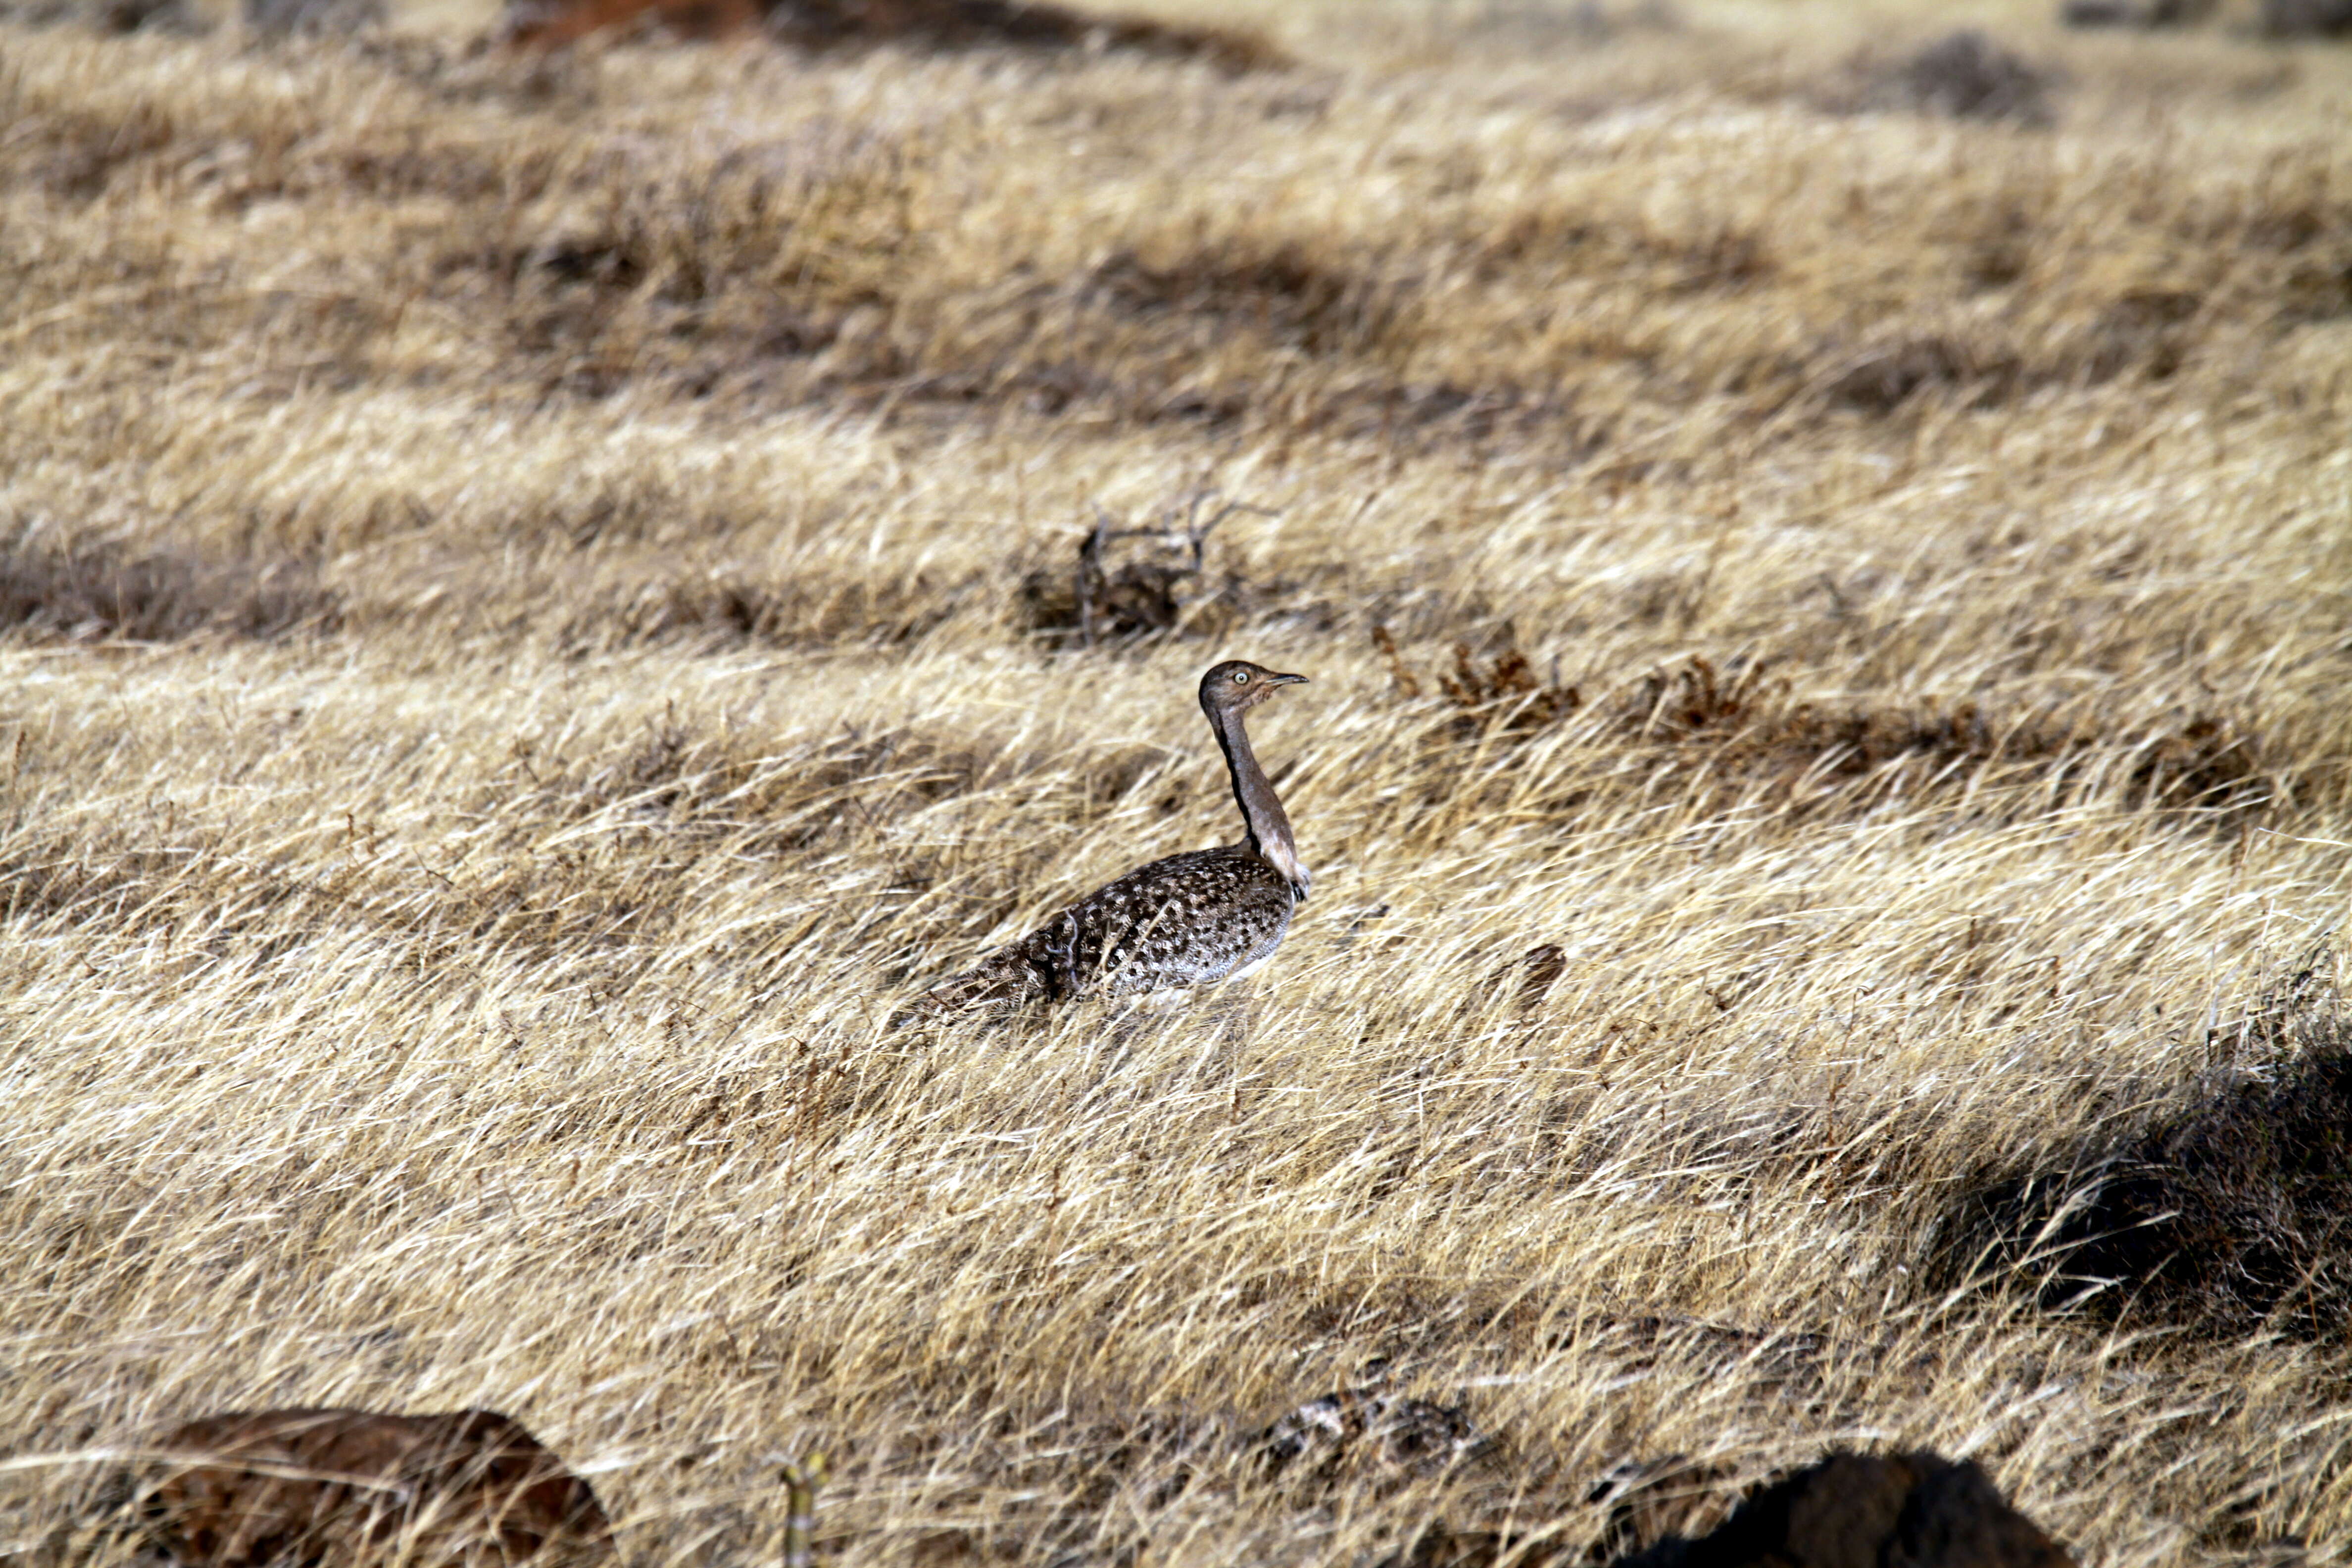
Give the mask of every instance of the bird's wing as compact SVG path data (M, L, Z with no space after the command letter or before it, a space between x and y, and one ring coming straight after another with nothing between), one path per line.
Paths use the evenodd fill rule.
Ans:
M1181 854L1139 868L1074 903L1042 927L985 956L974 968L940 983L927 994L934 1005L948 1007L1063 999L1088 994L1119 994L1213 982L1271 950L1287 928L1294 895L1278 871L1245 850L1228 847Z

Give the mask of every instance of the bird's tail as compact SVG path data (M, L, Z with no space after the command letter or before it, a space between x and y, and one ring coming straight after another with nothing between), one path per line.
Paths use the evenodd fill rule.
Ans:
M933 984L892 1018L893 1028L929 1022L983 1008L1012 1008L1044 997L1047 992L1024 941L990 954L972 969L950 976Z

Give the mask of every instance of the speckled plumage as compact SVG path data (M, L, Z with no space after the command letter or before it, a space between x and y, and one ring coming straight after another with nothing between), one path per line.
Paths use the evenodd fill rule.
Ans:
M1296 900L1289 883L1269 864L1238 845L1179 854L1134 870L1066 910L1041 929L990 954L978 966L933 988L930 998L947 1006L1063 1000L1087 995L1116 996L1213 983L1269 955L1286 934Z
M1215 666L1202 681L1201 702L1223 751L1247 835L1244 844L1178 854L1133 870L1065 910L1039 930L987 955L977 966L932 986L924 1001L938 1009L1134 994L1214 984L1251 968L1275 952L1312 881L1297 857L1287 819L1249 747L1240 717L1277 686L1304 680L1238 660Z

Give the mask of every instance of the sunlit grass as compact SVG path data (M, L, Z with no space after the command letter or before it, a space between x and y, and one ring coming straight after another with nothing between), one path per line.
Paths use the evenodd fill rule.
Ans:
M604 48L552 60L0 27L0 582L1 1023L0 1447L19 1458L120 1444L184 1415L279 1403L509 1410L593 1477L640 1564L779 1560L785 1459L822 1448L826 1561L1234 1563L1370 1562L1429 1520L1598 1534L1590 1482L1613 1463L1684 1452L1756 1476L1845 1441L1969 1455L2088 1562L2146 1568L2352 1541L2343 1342L2044 1314L2020 1292L1948 1300L1925 1277L1960 1190L2278 1064L2284 1046L2245 1020L2346 911L2352 299L2352 61L2236 37L2066 40L2023 7L1970 14L2066 75L2052 130L1832 110L1859 47L1898 48L1948 23L1699 5L1600 37L1402 6L1289 9L1266 23L1301 67L1247 76L1122 60ZM1278 958L1248 984L1167 1014L1083 1006L998 1027L887 1028L914 990L1134 864L1237 831L1192 683L1229 654L1311 675L1255 721L1317 884ZM1460 1473L1276 1485L1239 1439L1373 1362L1505 1440ZM1219 526L1171 634L1090 648L1037 616L1098 514L1140 523L1209 489L1257 507ZM0 1473L0 1551L58 1529L89 1467ZM1549 943L1566 965L1525 1005L1522 954ZM1478 689L1514 648L1540 691Z

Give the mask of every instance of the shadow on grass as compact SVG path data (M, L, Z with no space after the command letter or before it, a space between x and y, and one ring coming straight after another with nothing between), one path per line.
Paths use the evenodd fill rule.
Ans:
M2032 1168L1981 1171L1947 1213L1930 1279L1943 1289L2023 1289L2045 1310L2083 1311L2111 1322L2167 1321L2215 1340L2265 1331L2315 1342L2343 1342L2352 1319L2352 1017L2333 1005L2315 1005L2330 960L2324 948L2302 959L2245 1027L2291 1052L2274 1075L2248 1075L2220 1084L2189 1106Z
M344 607L341 595L320 584L308 565L289 559L268 563L210 561L184 552L161 551L138 553L111 545L29 540L21 534L0 544L0 630L41 639L172 641L208 632L268 639L306 630L332 631L341 624Z

